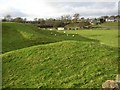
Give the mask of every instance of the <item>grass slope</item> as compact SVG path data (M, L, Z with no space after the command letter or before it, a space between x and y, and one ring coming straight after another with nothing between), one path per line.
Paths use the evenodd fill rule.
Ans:
M42 87L67 88L87 88L85 87L90 88L90 87L94 88L101 87L102 83L107 80L111 79L115 79L118 69L117 59L118 55L117 54L117 50L114 49L96 42L92 42L74 41L62 41L64 42L59 42L50 44L34 46L26 48L19 50L12 51L1 55L3 59L3 87L26 88L38 88Z
M57 31L40 30L35 27L35 26L27 24L13 23L2 23L3 43L3 54L0 55L3 59L3 87L12 87L17 88L15 87L24 88L31 88L50 87L65 88L76 87L80 88L93 87L91 88L101 87L102 83L106 80L111 79L115 79L115 77L118 72L118 64L117 60L118 54L117 49L108 46L118 47L115 45L117 45L116 41L117 37L116 30L102 31L97 30L97 31L93 30L89 31L88 30L80 31L66 31L66 34L62 31L56 32ZM45 44L43 45L38 45L40 44ZM71 35L75 35L74 37ZM68 36L66 35L69 34Z
M104 23L96 25L93 25L94 29L99 30L118 30L118 23L120 22L104 22Z
M73 40L88 41L98 41L96 40L89 39L79 35L77 35L74 37L72 37L72 34L68 36L66 34L57 32L56 31L40 30L35 27L35 26L27 24L13 23L2 23L2 41L4 42L2 42L3 53L14 50L23 48L32 46L42 44L44 44L56 42L67 40ZM56 33L56 37L55 35Z
M101 27L103 27L111 29L118 29L118 22L107 22L102 24L101 23Z
M114 47L118 47L118 37L119 39L118 34L118 30L113 30L115 29L111 30L106 30L102 29L104 30L79 30L73 31L75 30L66 31L66 34L76 34L77 32L78 35L86 37L86 38L98 40L100 43L110 46ZM59 33L63 33L65 31L58 31Z

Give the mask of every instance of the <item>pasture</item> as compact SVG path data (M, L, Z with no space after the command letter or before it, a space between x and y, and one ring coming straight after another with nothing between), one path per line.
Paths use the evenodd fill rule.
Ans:
M52 30L54 31L44 30L40 30L36 27L30 24L12 23L2 23L3 43L3 54L0 55L1 58L2 56L3 70L3 88L10 88L8 87L17 88L101 88L103 82L107 80L115 80L116 75L118 72L118 37L118 30L112 28L112 30L88 30L64 31L60 31Z
M74 34L76 37L78 35L91 39L99 40L100 43L103 44L114 47L118 47L118 30L113 29L111 30L96 30L92 29L94 30L90 29L92 30L77 30L75 31L71 30L67 31L66 29L66 32L65 30L66 34L70 35L68 34ZM60 33L64 33L64 31L59 31Z

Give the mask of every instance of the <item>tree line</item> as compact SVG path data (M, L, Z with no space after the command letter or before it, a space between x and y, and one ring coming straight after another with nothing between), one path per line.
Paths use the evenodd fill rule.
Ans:
M5 19L2 19L2 22L11 22L26 23L30 23L35 24L40 26L38 27L52 27L56 28L59 27L63 27L68 24L71 23L78 23L80 15L79 13L75 13L73 16L69 15L64 15L59 18L55 19L56 18L50 18L46 19L42 18L34 18L34 20L32 21L27 21L27 19L25 18L20 17L12 18L12 16L11 15L7 15L3 18ZM83 17L82 19L84 19Z
M75 23L86 24L86 22L89 26L91 22L91 21L88 17L88 19L86 19L83 17L80 18L80 14L78 13L76 13L72 15L64 15L59 18L55 19L56 18L50 18L46 19L42 18L34 18L34 20L33 21L29 21L25 18L20 17L12 18L12 16L11 15L7 15L4 17L5 18L1 20L4 22L11 22L26 23L31 23L36 25L42 28L47 28L52 27L56 28L59 27L63 27L67 25L68 24ZM98 18L94 18L94 20L92 20L92 22L97 22L97 24L99 20L99 23L104 23L106 18L110 18L107 16L103 16L105 17ZM117 15L116 17L118 17Z

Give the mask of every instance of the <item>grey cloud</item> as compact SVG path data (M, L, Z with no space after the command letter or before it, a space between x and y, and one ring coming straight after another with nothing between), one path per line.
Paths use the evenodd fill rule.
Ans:
M13 17L25 17L29 16L25 13L17 9L12 8L8 8L2 11L0 12L2 12L1 15L3 17L8 14L9 14Z
M116 2L50 2L49 5L50 5L58 10L58 13L62 12L66 13L70 14L68 13L73 13L77 12L81 14L83 16L96 16L111 15L115 15L119 12L118 11L116 8Z
M81 7L91 7L98 8L102 8L106 7L107 8L111 8L115 7L115 2L49 2L49 6L50 5L54 7L65 7L67 5L71 7L75 8L78 7L76 8Z
M46 17L58 17L65 14L69 14L71 15L77 12L78 14L79 12L81 16L89 17L90 16L96 16L111 15L115 15L119 12L118 11L116 8L116 2L46 2L46 6L47 5L51 7L56 10L54 14L54 11L52 15L52 13L47 15L42 14L44 15L44 19ZM20 9L13 8L9 8L0 12L2 12L2 14L0 15L5 16L6 14L10 14L13 17L19 17L17 16L21 17L34 17L34 15L32 16L32 12L31 15L26 14L26 13L19 10ZM38 16L39 18L39 15Z

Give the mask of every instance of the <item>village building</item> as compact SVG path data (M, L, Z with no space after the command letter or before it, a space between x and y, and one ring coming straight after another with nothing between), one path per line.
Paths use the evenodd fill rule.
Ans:
M116 19L112 16L107 18L106 17L106 22L114 22L115 20Z
M120 20L120 16L119 15L117 16L111 16L107 18L106 17L106 22L119 22Z
M58 27L57 30L65 30L65 28L63 27Z

